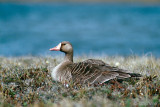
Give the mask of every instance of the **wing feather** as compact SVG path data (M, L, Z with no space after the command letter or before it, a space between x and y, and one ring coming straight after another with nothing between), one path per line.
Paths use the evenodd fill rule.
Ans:
M97 83L103 83L112 79L119 78L128 78L131 76L125 71L127 70L120 69L116 67L112 67L109 65L100 60L88 59L90 60L82 61L84 62L75 63L70 66L71 68L70 70L72 77L73 82L88 83L92 84Z

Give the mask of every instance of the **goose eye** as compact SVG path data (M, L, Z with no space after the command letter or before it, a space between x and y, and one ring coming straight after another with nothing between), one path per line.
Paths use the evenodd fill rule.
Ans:
M62 46L65 46L67 44L62 44Z

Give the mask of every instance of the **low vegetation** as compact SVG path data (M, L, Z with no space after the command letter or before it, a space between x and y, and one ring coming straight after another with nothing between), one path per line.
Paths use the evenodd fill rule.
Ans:
M48 56L46 57L10 57L8 58L4 57L0 57L0 106L36 106L34 107L41 106L56 106L61 107L65 105L65 107L79 107L83 106L88 107L100 106L98 107L118 106L116 107L123 106L128 106L126 107L133 106L160 106L160 59L150 56L151 57L145 56L140 56L142 57L134 56L125 57L117 56L112 57L104 56L100 57L96 56L92 57L86 56L79 56L74 58L74 62L77 62L85 60L89 58L100 59L109 64L113 66L117 66L120 68L126 69L134 73L139 73L144 76L138 79L136 78L130 78L125 81L121 82L115 81L117 80L112 80L104 84L97 86L77 86L71 85L67 87L63 84L52 81L50 73L51 73L51 69L61 62L63 57L59 56Z

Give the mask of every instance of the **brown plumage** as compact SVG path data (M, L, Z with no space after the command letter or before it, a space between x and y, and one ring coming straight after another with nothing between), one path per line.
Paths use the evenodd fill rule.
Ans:
M90 59L87 60L82 62L77 63L73 63L73 49L71 43L65 41L60 43L59 44L59 45L54 48L50 49L52 51L61 51L65 53L65 57L63 62L62 62L54 68L51 74L53 80L61 82L71 81L75 83L88 84L88 83L90 84L103 83L112 79L119 78L117 79L122 79L131 77L131 74L126 72L128 71L126 70L120 69L116 67L112 67L109 65L100 60Z

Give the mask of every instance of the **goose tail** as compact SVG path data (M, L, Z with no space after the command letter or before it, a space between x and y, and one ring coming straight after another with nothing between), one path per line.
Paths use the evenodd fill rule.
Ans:
M127 73L132 77L142 77L142 75L138 73Z

